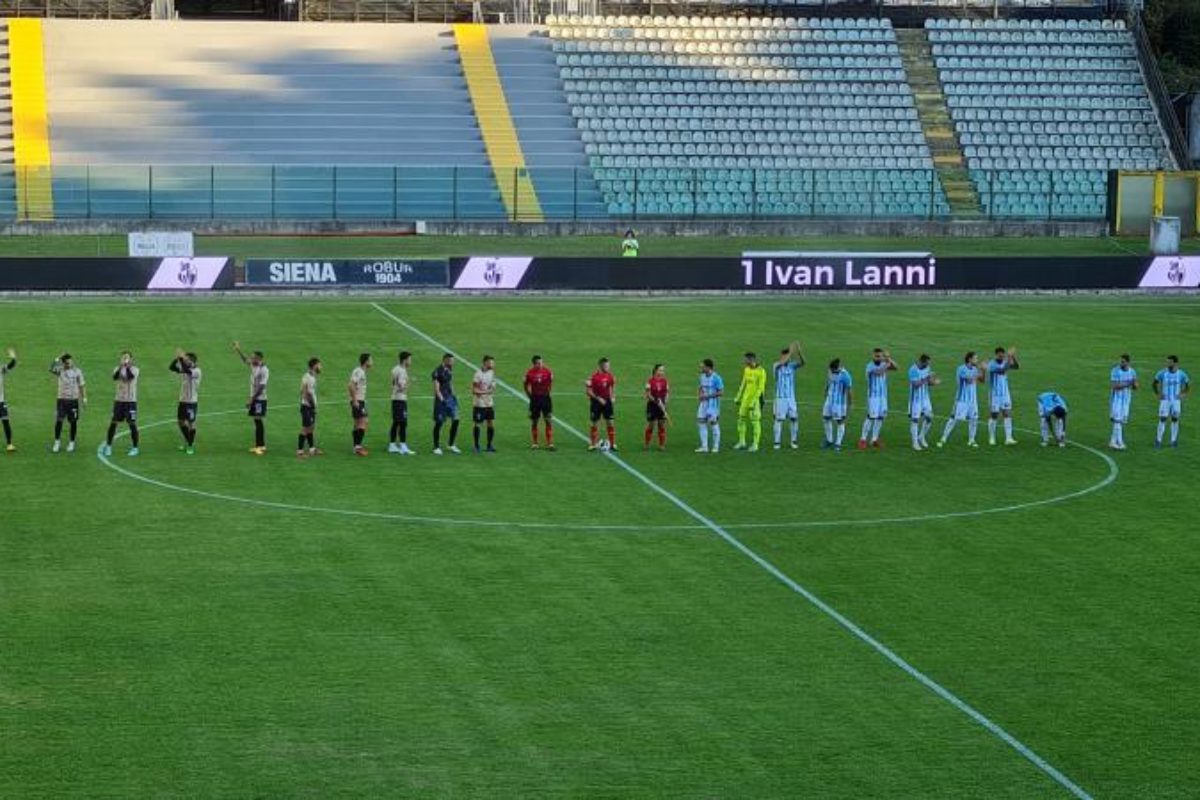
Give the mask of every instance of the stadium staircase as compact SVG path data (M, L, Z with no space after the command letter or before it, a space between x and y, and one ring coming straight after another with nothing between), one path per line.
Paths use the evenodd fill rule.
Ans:
M17 210L14 159L11 78L11 69L9 57L8 24L7 19L0 19L0 218L14 218Z
M969 219L982 216L980 199L966 168L966 164L938 77L927 35L923 29L901 29L896 31L902 61L908 81L914 97L926 141L929 145L936 171L952 215L957 218Z

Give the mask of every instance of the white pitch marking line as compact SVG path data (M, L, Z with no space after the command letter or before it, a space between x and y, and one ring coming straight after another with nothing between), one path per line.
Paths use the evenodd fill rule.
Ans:
M651 479L610 451L605 451L608 459L638 481L667 500L681 511L711 531L792 591L800 596L911 677L1005 743L1074 796L1083 800L1092 800L1091 796L1080 786L996 723L937 682L913 666L899 655L782 571L721 526ZM473 370L477 367L450 348L376 303L371 303L377 311L434 347L451 354ZM560 426L578 438L589 441L583 433L566 423L559 422ZM517 397L525 396L508 383L498 379L496 384Z

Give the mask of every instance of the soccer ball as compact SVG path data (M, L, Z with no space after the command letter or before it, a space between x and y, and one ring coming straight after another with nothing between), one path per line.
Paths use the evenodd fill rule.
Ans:
M599 444L599 450L602 452L607 452L610 448L610 443L606 440L602 440Z

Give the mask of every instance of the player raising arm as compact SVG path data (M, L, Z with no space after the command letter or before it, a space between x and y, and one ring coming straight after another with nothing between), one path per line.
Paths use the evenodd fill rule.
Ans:
M248 416L253 419L255 432L255 445L249 452L262 457L266 452L265 427L265 418L267 414L267 389L270 373L262 351L255 350L249 357L243 352L239 342L234 341L233 347L240 359L250 369L250 393L247 403Z
M1002 415L1004 422L1005 445L1015 445L1016 441L1013 437L1012 402L1008 380L1008 372L1020 368L1015 348L995 347L994 358L988 362L986 373L989 386L990 414L988 423L989 445L993 446L997 444L996 435L997 419Z
M665 450L666 438L666 425L670 418L666 408L669 395L669 386L665 373L665 367L662 363L654 365L652 372L644 388L644 395L646 402L646 416L647 422L644 433L644 449L649 450L652 437L655 427L657 427L658 450Z
M128 424L132 446L128 452L128 456L137 456L139 452L139 432L137 424L137 389L140 370L133 362L132 354L125 350L120 355L120 361L113 374L115 385L115 394L112 417L107 431L106 442L103 449L104 456L111 456L113 442L119 423L124 422Z
M538 449L538 421L540 417L544 422L546 449L554 451L552 420L553 410L551 392L553 381L553 373L544 363L542 356L534 355L531 360L531 368L525 373L524 390L529 402L529 412L531 423L531 449Z
M977 386L984 380L984 372L978 367L976 351L968 351L964 357L964 363L958 367L956 374L957 389L954 412L948 420L937 446L942 449L945 445L958 421L966 420L968 424L968 446L973 448L978 447L976 440L978 417Z
M75 364L69 353L65 353L52 363L49 371L57 377L57 391L56 414L52 452L57 453L61 451L60 443L64 419L69 423L69 441L66 449L68 453L74 452L76 443L78 421L81 405L86 407L87 403L86 381L82 372Z
M738 440L734 449L755 452L759 449L762 431L761 421L763 400L766 384L766 372L759 362L755 353L747 351L744 355L744 368L741 382L734 401L738 408L737 425ZM751 433L751 445L747 448L746 436L748 426Z
M369 453L363 443L367 431L369 420L366 396L367 390L367 371L374 365L370 353L361 353L358 360L358 366L353 369L347 387L353 424L352 438L354 455L366 457Z
M322 370L322 364L319 358L313 357L308 360L308 367L301 379L299 405L301 424L296 453L297 458L321 455L322 451L316 447L314 438L318 407L317 392L318 378Z
M1127 449L1123 437L1123 428L1128 423L1131 407L1133 394L1139 387L1137 372L1132 366L1130 355L1122 354L1117 365L1112 368L1110 375L1110 416L1113 426L1109 445L1110 449L1121 450Z
M6 352L7 356L7 363L0 362L0 425L2 425L6 441L6 453L14 453L17 449L13 443L13 437L5 395L5 376L17 367L17 355L15 349L9 347Z
M1068 409L1065 399L1056 392L1044 392L1037 397L1041 431L1041 446L1046 448L1049 444L1049 438L1052 431L1059 447L1066 447L1066 436Z
M806 365L798 340L794 342L780 352L780 356L773 368L775 385L773 441L774 449L780 449L782 445L783 424L786 419L790 424L790 445L793 450L798 448L799 425L795 389L795 372Z
M611 365L608 358L601 358L598 362L598 367L585 384L585 391L589 401L589 413L590 425L589 450L596 450L599 445L598 422L602 418L606 421L607 445L613 451L618 450L615 435L614 415L615 393L615 378L611 371Z
M1157 373L1154 379L1153 388L1159 399L1159 418L1156 437L1156 448L1161 448L1167 420L1171 423L1170 442L1171 447L1177 447L1182 401L1190 393L1190 379L1187 373L1179 367L1179 358L1171 354L1167 359L1166 366Z
M406 455L415 455L415 451L411 450L407 444L409 370L411 366L411 352L402 350L398 355L398 361L391 373L392 422L389 435L388 453Z
M705 358L700 366L697 418L700 446L696 449L696 453L718 453L720 449L721 430L719 421L720 411L720 403L724 388L723 378L716 372L713 359ZM711 436L711 450L709 445Z
M895 371L897 366L887 350L880 348L875 348L865 370L868 387L868 403L867 414L857 449L865 450L869 444L878 449L881 445L880 436L883 422L888 412L888 395L887 376L890 371Z
M825 398L822 415L823 417L825 438L822 444L822 449L841 450L845 433L845 424L852 402L852 378L848 370L843 369L839 357L830 362L827 377ZM836 434L834 429L836 424Z
M175 359L169 364L169 370L179 375L180 383L179 401L177 407L177 423L184 442L179 449L188 455L194 455L195 451L194 447L198 409L198 388L202 378L202 374L196 354L176 348Z
M494 426L495 414L494 402L495 398L496 380L494 368L495 362L492 356L486 355L482 359L480 369L474 374L472 383L473 403L472 415L473 423L473 443L475 452L480 453L480 426L486 424L486 452L492 453L496 452L494 445L495 430Z
M932 423L931 386L937 385L940 381L932 371L931 358L928 354L921 354L908 370L910 434L914 451L928 449L927 435Z

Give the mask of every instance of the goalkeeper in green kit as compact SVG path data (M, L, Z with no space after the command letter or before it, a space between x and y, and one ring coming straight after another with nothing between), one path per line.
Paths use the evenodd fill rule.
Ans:
M759 448L762 432L762 419L763 397L766 386L766 369L762 367L754 353L748 351L745 355L745 366L741 382L734 401L737 406L738 412L736 429L738 439L735 449L747 449L746 430L748 424L752 433L752 442L748 450L755 453Z

